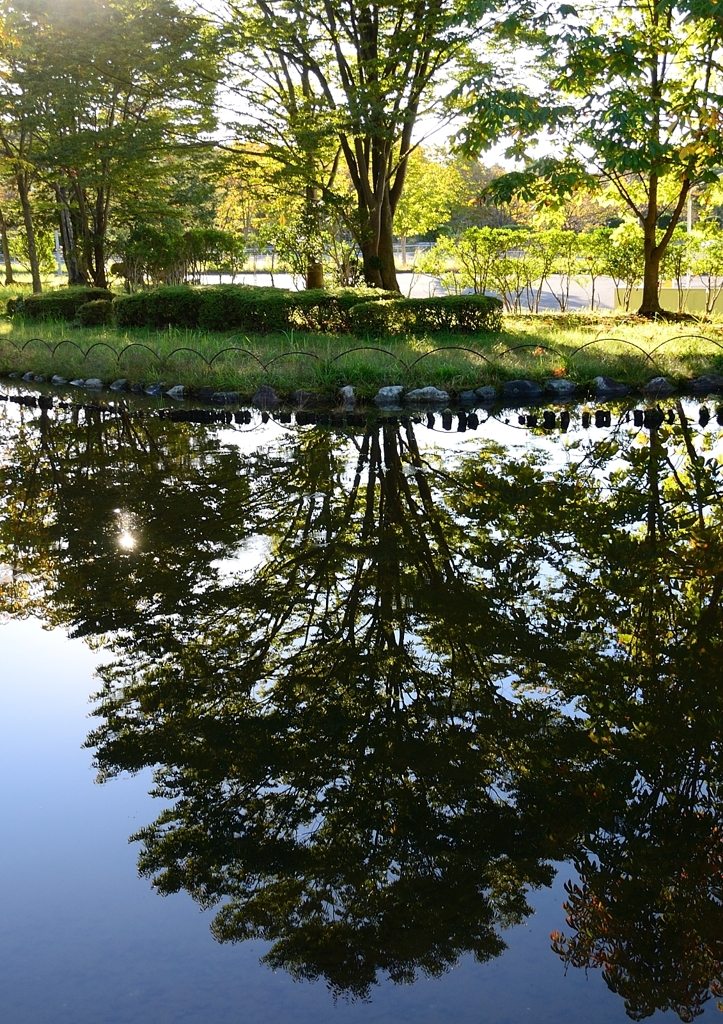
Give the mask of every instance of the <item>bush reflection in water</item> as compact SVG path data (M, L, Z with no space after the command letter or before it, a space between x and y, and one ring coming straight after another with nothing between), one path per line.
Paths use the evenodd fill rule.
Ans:
M723 520L717 428L700 432L677 405L674 422L644 430L622 425L597 442L575 440L563 458L537 449L521 456L483 439L454 455L419 449L422 428L408 422L371 423L362 431L299 430L245 454L228 431L99 413L63 418L2 414L0 611L14 615L37 614L111 649L90 740L101 778L154 765L156 792L171 804L139 834L141 869L163 894L185 888L202 906L218 905L212 931L221 942L259 937L272 943L265 962L298 978L323 978L335 995L365 998L383 975L399 982L443 972L467 951L483 962L504 951L503 930L527 917L529 889L551 884L551 861L570 860L579 877L568 885L566 933L553 935L553 949L569 965L598 968L636 1020L665 1008L690 1021L719 990L723 949L721 791Z

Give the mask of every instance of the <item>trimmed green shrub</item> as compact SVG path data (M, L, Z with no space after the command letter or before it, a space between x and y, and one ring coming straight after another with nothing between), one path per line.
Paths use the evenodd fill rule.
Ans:
M337 292L314 290L298 292L262 286L238 285L220 285L198 288L183 285L164 287L117 297L113 303L115 320L119 327L147 327L160 328L174 326L213 331L248 331L262 334L295 330L313 332L348 333L351 329L351 311L358 304L373 297L379 301L399 298L398 293L382 292L372 289L353 290L348 289Z
M365 302L355 305L350 312L351 328L354 334L378 336L448 332L471 334L496 331L501 328L502 300L486 295L449 295L427 298L410 299L396 298L391 300Z
M113 303L109 300L102 299L93 301L83 304L78 311L77 318L82 327L101 326L111 325L113 321Z
M276 288L241 285L221 285L201 289L196 293L199 298L199 327L206 330L222 331L239 329L261 333L284 331L290 328L290 313L295 293Z
M292 291L259 286L223 285L200 289L199 326L204 329L221 331L239 329L264 333L294 330L313 332L348 333L351 327L350 311L358 303L373 296L381 298L397 297L397 293L381 293L372 289L354 290L350 289L334 292L322 290Z
M26 318L36 320L65 320L72 321L76 318L81 307L88 303L100 300L111 301L114 295L109 290L87 287L68 287L28 296L23 299L22 314Z
M291 293L290 325L296 329L312 332L347 333L351 332L351 310L360 303L374 299L380 301L399 298L398 292L385 292L365 287L364 289L346 289L335 292L320 290L313 290Z
M160 288L116 297L112 307L116 324L121 327L147 327L162 328L170 326L194 329L199 326L200 293L187 285L179 285Z

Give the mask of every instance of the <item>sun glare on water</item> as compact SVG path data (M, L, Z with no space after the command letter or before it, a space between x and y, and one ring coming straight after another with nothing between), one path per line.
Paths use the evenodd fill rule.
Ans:
M116 542L119 547L124 550L129 551L137 547L138 541L137 534L134 534L133 529L135 525L133 514L121 509L114 509L115 513L118 518L117 527L118 531Z

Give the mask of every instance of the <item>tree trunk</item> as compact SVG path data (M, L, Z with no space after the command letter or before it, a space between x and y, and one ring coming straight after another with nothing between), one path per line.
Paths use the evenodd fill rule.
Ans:
M360 246L362 253L364 281L368 287L379 288L383 287L380 270L381 262L377 252L377 246L372 242L363 242Z
M400 288L397 280L393 250L393 217L387 189L381 203L381 208L369 209L360 197L359 204L359 221L362 226L360 237L360 246L362 253L365 284L370 287L400 292Z
M55 189L58 206L58 211L61 243L68 279L68 286L89 284L87 275L80 265L75 242L75 235L66 190L56 183Z
M641 305L637 314L651 319L665 315L659 300L659 280L661 253L660 248L656 243L657 203L655 210L650 209L643 224L644 238L644 257L643 290Z
M397 279L393 247L393 216L387 189L382 203L380 223L378 252L381 262L380 271L384 290L401 292Z
M638 315L653 319L653 318L673 316L662 309L659 298L660 268L662 259L685 206L692 182L684 178L672 216L659 242L656 233L658 214L658 175L651 173L649 180L648 195L648 206L645 216L640 215L644 237L644 258L643 293L641 305L638 311Z
M16 181L23 214L24 226L25 226L33 289L34 294L42 293L42 285L40 273L32 211L29 196L28 184L24 172L17 172Z
M92 239L86 194L79 182L75 181L73 187L76 202L71 214L73 221L76 249L81 272L86 275L86 280L90 280L92 274L93 260Z
M324 288L324 276L323 265L317 261L310 260L307 266L305 281L305 286L307 290Z
M8 224L1 210L0 212L0 237L5 268L5 285L15 284L12 266L8 235Z
M306 185L306 216L311 234L317 238L321 233L318 223L318 214L316 190L312 185ZM310 256L306 265L306 289L319 288L324 288L324 265L322 261Z
M107 288L105 248L105 239L107 227L106 214L106 198L104 189L99 187L96 203L96 212L94 220L93 254L94 258L93 273L93 283L95 287L105 289Z

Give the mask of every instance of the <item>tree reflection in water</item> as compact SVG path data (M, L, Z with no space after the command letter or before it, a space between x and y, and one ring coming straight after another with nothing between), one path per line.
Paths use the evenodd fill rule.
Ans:
M171 805L140 834L140 868L163 894L185 888L203 906L218 905L213 932L223 942L259 937L272 943L265 961L300 978L324 978L334 993L365 998L380 976L402 981L443 972L467 951L483 962L505 949L500 932L529 914L528 890L552 882L551 860L572 860L580 877L568 885L568 933L553 936L553 947L569 965L598 968L636 1020L668 1007L689 1021L719 989L723 940L720 770L722 533L720 467L708 435L694 433L680 406L673 423L639 433L620 428L596 444L576 442L566 461L530 452L520 457L484 440L453 458L421 454L413 423L374 422L358 436L303 430L247 455L203 428L151 420L31 420L5 429L0 558L15 574L0 596L13 615L38 611L110 646L116 661L103 667L93 746L101 778L154 766L156 792ZM136 546L118 545L118 507L134 517Z

